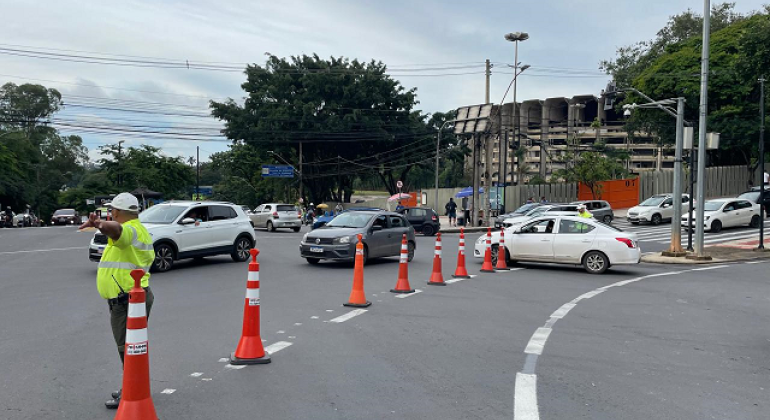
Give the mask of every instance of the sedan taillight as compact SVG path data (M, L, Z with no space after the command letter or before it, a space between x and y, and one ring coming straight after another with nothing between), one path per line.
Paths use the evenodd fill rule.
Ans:
M635 245L633 240L626 238L616 238L616 240L622 242L627 245L628 248L635 248Z
M436 215L434 214L432 217L432 221L437 221L437 219L438 219Z
M272 215L274 219L278 219L279 217L278 213L277 212L273 212Z

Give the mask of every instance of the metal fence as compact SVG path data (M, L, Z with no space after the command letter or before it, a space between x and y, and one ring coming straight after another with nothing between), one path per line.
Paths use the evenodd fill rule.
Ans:
M726 166L722 167L712 167L706 168L705 179L705 197L710 198L727 197L737 195L749 189L750 185L749 180L760 175L749 172L745 166ZM669 193L673 192L673 170L668 169L657 171L644 172L639 175L640 182L639 197L640 201L645 199L655 194ZM683 191L689 193L689 172L683 178ZM759 185L756 181L753 185Z

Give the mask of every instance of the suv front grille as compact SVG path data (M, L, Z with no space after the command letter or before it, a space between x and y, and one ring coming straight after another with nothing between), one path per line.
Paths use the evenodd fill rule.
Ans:
M94 243L97 244L104 244L104 245L108 244L108 240L105 234L97 233L94 237Z

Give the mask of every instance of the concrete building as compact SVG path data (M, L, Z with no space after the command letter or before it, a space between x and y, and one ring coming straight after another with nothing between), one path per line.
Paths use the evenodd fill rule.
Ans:
M663 168L673 168L674 158L673 146L659 147L653 135L638 132L631 136L625 131L623 117L612 110L604 110L604 100L593 95L581 95L570 98L562 97L528 100L517 104L518 124L514 124L512 103L493 107L491 135L486 141L492 142L491 156L481 153L481 174L486 173L486 161L491 157L492 168L489 172L494 183L499 180L500 150L499 132L511 144L514 139L514 126L518 127L521 146L526 150L522 162L517 162L513 150L509 149L506 163L507 183L518 182L517 175L520 167L524 183L536 174L548 179L554 171L564 167L558 160L568 149L577 145L587 146L599 140L606 141L608 146L627 150L631 157L626 164L628 169L635 173ZM601 125L597 128L590 126L597 117ZM567 139L576 139L572 143Z

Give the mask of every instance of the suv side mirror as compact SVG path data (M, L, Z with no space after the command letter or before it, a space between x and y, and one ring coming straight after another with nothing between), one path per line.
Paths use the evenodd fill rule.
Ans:
M383 227L380 225L374 225L371 230L374 232L375 231L379 231L383 230Z
M184 225L193 224L195 223L195 219L194 219L190 217L186 217L180 221L180 224Z

